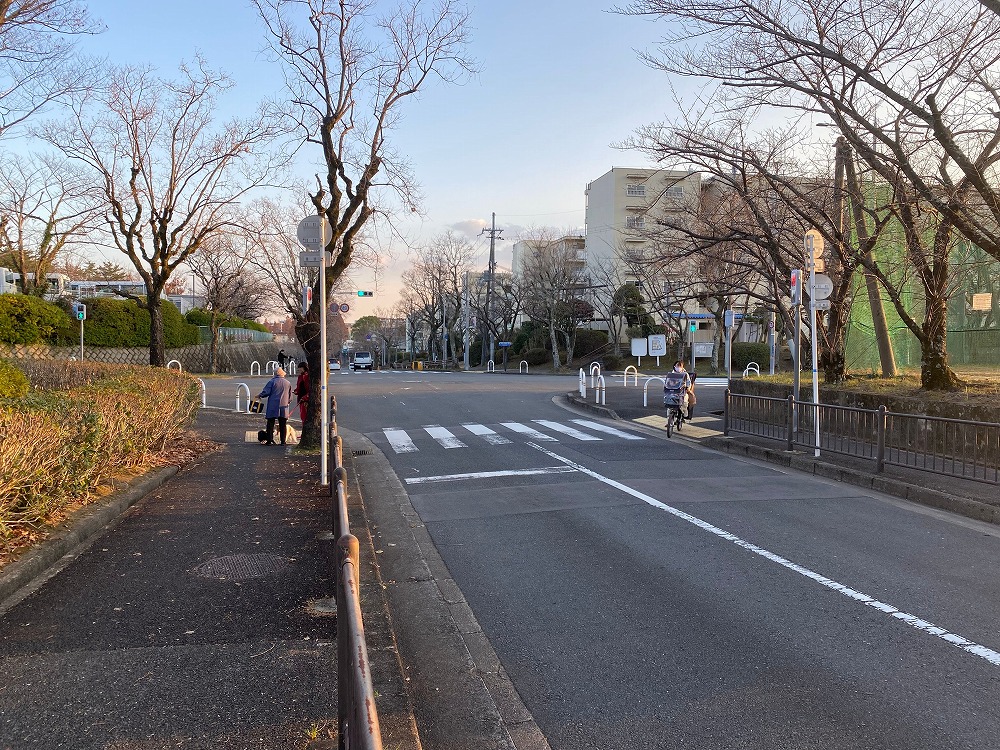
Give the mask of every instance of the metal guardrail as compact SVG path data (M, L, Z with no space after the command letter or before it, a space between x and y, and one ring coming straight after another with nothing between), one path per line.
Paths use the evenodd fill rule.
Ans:
M331 429L332 452L334 459L333 481L331 485L331 519L336 546L336 595L338 619L337 627L338 695L338 747L342 750L358 748L365 750L382 750L382 742L362 617L359 587L359 541L350 531L347 502L347 473L343 465L343 446L341 437L335 434L335 421Z
M808 402L732 393L727 390L724 424L724 435L734 432L785 442L787 450L803 447L872 460L876 472L882 472L886 464L991 484L1000 484L1000 423L985 422L892 412L883 407L874 410ZM820 426L818 447L815 438L815 421L818 415Z

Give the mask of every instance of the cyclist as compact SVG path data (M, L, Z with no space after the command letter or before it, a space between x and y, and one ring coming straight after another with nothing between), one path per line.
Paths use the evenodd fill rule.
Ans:
M667 410L668 428L668 435L675 419L678 429L688 412L688 399L692 386L691 375L686 371L683 360L677 360L674 365L673 370L664 378L664 404Z

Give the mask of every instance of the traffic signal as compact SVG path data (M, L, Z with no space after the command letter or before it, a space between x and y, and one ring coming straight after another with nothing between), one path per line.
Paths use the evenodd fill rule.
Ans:
M690 323L689 330L693 333L697 331L697 323Z
M74 303L73 308L74 316L76 320L82 321L86 319L86 305L83 303Z
M358 290L357 292L357 296L360 297L370 297L374 296L372 291L362 290Z
M790 276L791 305L797 305L801 304L801 277L802 273L801 269L792 269Z

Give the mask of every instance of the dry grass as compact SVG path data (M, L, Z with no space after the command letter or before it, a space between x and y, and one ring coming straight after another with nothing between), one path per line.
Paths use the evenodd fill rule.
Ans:
M190 376L160 368L118 367L70 363L51 363L50 369L36 362L28 371L34 390L27 398L0 402L0 553L17 540L29 537L65 513L66 508L100 494L99 488L115 476L139 473L147 467L163 463L163 451L173 445L193 418L199 399L198 381ZM51 390L52 385L69 385L67 390Z

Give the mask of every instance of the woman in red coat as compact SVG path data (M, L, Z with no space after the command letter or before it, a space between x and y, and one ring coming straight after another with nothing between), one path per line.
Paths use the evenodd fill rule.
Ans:
M303 361L298 367L298 375L295 388L292 392L296 395L300 414L300 418L303 424L305 423L310 390L308 368L307 362Z

